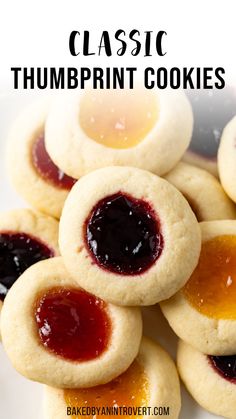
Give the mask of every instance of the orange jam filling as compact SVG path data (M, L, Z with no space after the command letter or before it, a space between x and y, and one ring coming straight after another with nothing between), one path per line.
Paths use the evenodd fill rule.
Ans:
M135 360L128 370L115 379L105 385L101 385L85 389L68 389L64 390L64 398L66 403L72 410L72 418L80 418L79 414L75 413L76 408L80 407L83 408L98 407L112 410L110 411L114 413L111 408L119 408L120 406L133 407L146 406L149 398L148 380L145 372L142 366ZM100 414L96 413L93 417L92 414L84 417L85 418L97 418L108 417L108 414L102 413L100 410ZM128 416L117 414L109 414L109 418L114 419L126 417ZM137 415L132 415L133 418L141 417Z
M236 236L232 235L218 236L204 243L203 242L199 263L183 290L185 296L193 307L206 316L217 319L236 319Z
M117 149L124 149L132 147L141 142L152 129L157 122L158 112L157 100L154 93L137 87L136 89L131 91L121 90L114 91L110 90L90 90L85 93L81 99L79 119L81 127L88 137L105 146Z

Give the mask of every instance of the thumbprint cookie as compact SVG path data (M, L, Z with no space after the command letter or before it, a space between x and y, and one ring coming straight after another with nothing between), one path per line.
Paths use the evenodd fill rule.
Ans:
M161 303L161 307L163 312L174 331L179 337L190 344L194 347L202 352L213 355L231 355L236 353L236 308L235 304L236 294L236 262L235 258L236 246L236 220L220 220L200 223L202 234L202 248L198 264L190 278L181 291L167 301Z
M236 355L220 356L207 355L195 349L187 343L180 341L178 346L177 357L177 362L180 376L189 392L196 401L204 408L214 414L223 416L224 418L235 419L236 417Z
M138 308L119 307L108 303L78 287L65 268L61 258L54 258L50 260L40 262L29 268L18 280L8 293L3 306L1 320L3 345L10 360L17 371L29 379L55 387L63 388L88 387L106 383L122 373L131 365L139 350L142 332L142 324L141 313Z
M149 172L130 167L108 167L93 172L80 179L72 189L67 198L62 214L59 230L59 238L61 253L68 270L74 278L83 288L112 303L122 305L150 305L169 297L182 287L188 279L196 265L199 257L201 241L200 230L197 220L188 203L180 192L165 180Z
M19 209L6 212L1 212L0 217L0 309L5 298L9 290L18 278L27 268L41 260L50 258L59 254L58 245L58 222L53 218L28 209Z
M181 402L179 381L175 365L169 356L160 346L149 339L143 338L138 355L129 368L122 374L105 385L101 385L85 389L59 389L48 387L45 388L45 398L44 403L45 419L64 419L68 418L68 413L73 418L80 418L79 409L83 409L85 418L88 419L95 417L99 419L106 415L106 408L109 412L109 416L113 419L118 416L124 419L128 414L133 418L137 418L144 417L148 419L165 413L170 419L177 419L179 415Z
M7 153L7 163L9 175L13 185L22 197L31 205L37 209L59 219L66 196L76 180L68 176L53 163L45 147L45 122L50 105L50 101L47 97L32 104L22 112L14 123L10 132Z
M236 188L235 184L236 180L236 164L235 166L236 158L236 115L227 125L224 130L221 138L220 145L218 153L218 166L220 179L223 187L226 192L231 199L236 203Z
M189 144L192 131L192 114L191 107L187 98L182 91L164 90L149 91L139 86L132 90L90 90L64 93L56 99L51 108L46 123L46 148L52 159L65 173L77 179L90 171L103 167L115 165L120 166L132 166L151 171L161 175L171 170L183 155Z
M218 175L217 164L217 153L222 132L225 126L236 113L236 87L232 85L222 90L210 90L189 91L188 96L192 106L194 121L192 138L188 149L183 158L186 162L200 167L208 171L217 176Z
M236 219L236 205L232 202L224 191L218 180L210 173L202 169L180 162L174 169L165 176L165 179L174 185L185 197L188 201L198 220L199 221L207 221L225 219Z

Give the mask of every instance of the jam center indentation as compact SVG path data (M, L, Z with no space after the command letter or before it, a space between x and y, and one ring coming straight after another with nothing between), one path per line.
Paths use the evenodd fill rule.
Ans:
M6 233L2 232L0 235L0 298L2 301L13 284L22 273L33 264L37 262L54 256L54 252L39 240L25 233Z
M220 139L223 130L226 125L236 114L236 89L232 87L228 87L220 91L216 89L209 91L205 90L195 91L190 91L188 95L192 106L194 118L194 124L192 137L189 149L193 152L207 158L213 159L216 158Z
M187 283L183 289L184 294L193 307L206 316L218 319L229 319L236 320L236 260L235 256L236 252L236 236L232 235L223 235L214 238L203 243L199 260L198 265Z
M48 291L37 300L35 310L35 318L40 339L43 345L49 350L57 355L69 360L76 361L87 361L98 357L107 349L111 335L111 323L108 315L106 303L83 290L66 288L56 288Z
M45 180L54 186L58 188L63 189L70 190L77 180L68 176L60 169L54 164L47 152L45 146L44 135L39 135L36 139L32 147L32 162L34 167L39 175Z
M81 99L79 117L79 122L81 127L88 137L99 143L111 148L122 149L133 147L144 139L153 128L157 122L158 118L158 108L156 96L154 93L138 87L133 90L116 90L115 92L111 90L90 90L85 92Z
M236 384L236 355L231 355L233 356L208 356L208 358L212 366L217 372L219 374L224 378L233 383Z
M124 406L128 407L133 406L146 406L149 398L149 387L148 378L143 367L135 360L126 372L125 372L118 377L107 384L85 389L70 389L64 390L64 399L68 407L84 407L88 406L101 407L108 406L106 407ZM116 415L110 415L111 419L115 419ZM88 415L84 418L89 419L93 417ZM96 415L97 419L103 416L101 415ZM118 417L122 418L126 416L120 415ZM131 416L136 418L139 416Z
M139 274L149 269L161 255L164 243L160 228L159 220L149 204L142 200L134 198L126 194L120 192L107 197L98 202L91 212L85 224L85 240L90 254L95 262L101 267L118 274L129 275Z

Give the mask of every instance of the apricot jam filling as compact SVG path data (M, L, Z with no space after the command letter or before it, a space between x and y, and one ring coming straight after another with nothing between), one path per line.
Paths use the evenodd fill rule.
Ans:
M111 90L89 90L85 92L81 99L79 115L79 120L80 126L87 136L97 142L105 146L117 149L126 149L134 146L141 142L154 127L158 118L158 107L156 97L154 93L137 87L135 90L116 90L115 92Z
M40 134L36 139L33 145L32 150L32 162L34 167L39 175L46 181L60 189L70 190L76 181L77 180L68 176L60 169L54 164L47 152L45 147L44 134Z
M4 300L8 291L21 274L32 265L40 261L54 256L54 251L47 246L38 239L24 233L2 232L0 235L0 300Z
M187 283L183 289L183 293L191 305L201 313L209 317L217 319L236 319L236 260L235 256L236 252L236 236L232 235L223 235L214 238L203 243L199 262L195 270Z
M34 307L36 324L38 331L39 337L44 347L55 354L68 360L80 362L91 360L100 357L108 347L111 335L111 325L110 318L107 311L107 306L105 302L83 290L71 288L56 288L49 290L38 298Z
M118 408L122 406L127 407L133 407L146 406L149 399L149 387L148 378L143 367L135 360L126 372L121 375L107 384L85 389L68 389L64 390L64 399L68 407L74 408L81 407L91 407L91 406L103 408L105 407L110 408ZM112 414L108 416L112 419L118 416ZM97 414L96 418L105 416L104 415ZM132 415L133 419L139 417L138 415ZM118 414L119 418L128 417ZM79 416L75 414L72 418L78 418ZM92 418L92 415L89 415L85 418Z
M236 384L236 355L233 355L229 356L208 356L208 359L211 365L217 373L227 380L233 383L234 384Z
M164 244L159 221L151 206L146 202L142 200L133 198L132 196L120 192L103 199L96 204L85 223L85 242L90 254L95 262L101 267L118 274L129 275L139 274L149 269L161 255Z

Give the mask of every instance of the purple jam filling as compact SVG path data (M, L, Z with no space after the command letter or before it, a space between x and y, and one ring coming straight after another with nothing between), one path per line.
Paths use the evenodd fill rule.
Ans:
M217 372L220 375L227 380L235 384L236 384L236 355L231 355L233 356L208 356L208 358L212 366Z
M149 204L145 201L136 199L129 195L120 192L107 197L98 202L91 212L85 224L85 241L89 251L94 261L101 267L117 274L128 275L137 275L142 273L151 267L160 256L162 252L164 243L163 237L161 233L160 224L156 214Z
M33 145L32 150L32 162L37 172L42 178L56 187L62 189L70 190L77 180L68 176L54 164L47 152L45 146L44 136L40 135L36 140Z
M222 90L207 90L191 91L187 92L193 109L194 123L193 132L191 142L189 147L190 151L209 159L216 159L220 138L225 125L236 115L236 89L228 87Z
M54 251L38 240L24 233L0 233L0 300L3 301L8 291L17 279L28 267L37 262L54 256Z

